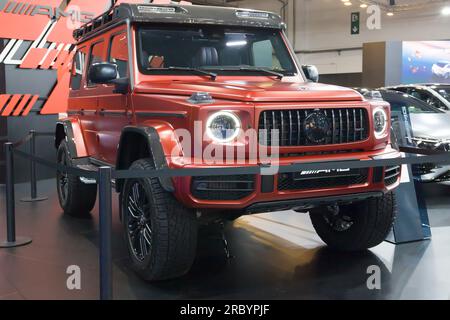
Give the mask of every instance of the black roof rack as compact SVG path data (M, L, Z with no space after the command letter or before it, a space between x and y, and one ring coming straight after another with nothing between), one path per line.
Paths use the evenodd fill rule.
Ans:
M240 26L279 29L285 28L285 25L279 15L268 12L235 8L206 6L196 5L187 5L171 4L165 5L145 4L132 4L122 3L84 25L80 28L74 31L73 36L77 41L81 41L85 38L92 35L117 22L128 20L132 23L157 23L202 24Z

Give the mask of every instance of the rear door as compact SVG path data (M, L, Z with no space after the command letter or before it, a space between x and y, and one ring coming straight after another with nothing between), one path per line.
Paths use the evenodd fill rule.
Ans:
M80 46L75 56L70 88L70 96L68 110L69 114L74 114L79 120L87 150L89 156L96 157L98 156L98 142L96 129L97 105L97 99L91 87L89 87L87 79L87 71L89 67L92 54L91 45L87 43Z

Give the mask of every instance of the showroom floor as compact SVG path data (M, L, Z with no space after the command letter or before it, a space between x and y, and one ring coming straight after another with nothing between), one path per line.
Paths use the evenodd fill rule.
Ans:
M290 212L268 214L242 218L233 225L228 226L226 232L234 258L230 262L225 259L218 232L207 230L199 247L199 256L190 274L181 279L153 284L146 283L135 276L127 266L127 253L123 243L120 224L115 211L114 224L114 298L120 299L353 299L450 299L450 212L446 208L450 207L449 186L429 185L427 189L427 199L430 209L433 240L395 246L386 242L371 251L357 254L339 254L328 251L314 232L307 215ZM45 181L39 184L40 193L50 196L48 201L33 204L17 202L17 235L31 236L34 242L29 246L13 249L0 249L0 299L96 299L98 295L98 225L97 208L91 218L76 219L62 215L58 205L53 181ZM82 286L81 291L69 291L66 286L66 267L76 265L81 268ZM381 291L369 291L366 286L368 266L376 265L381 268ZM4 207L4 188L0 186L0 239L5 238ZM16 185L16 199L27 196L27 185Z

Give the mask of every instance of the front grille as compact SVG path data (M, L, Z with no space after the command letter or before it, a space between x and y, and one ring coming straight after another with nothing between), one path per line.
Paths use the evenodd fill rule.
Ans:
M297 190L305 190L320 189L340 187L363 184L368 182L369 169L365 168L366 169L355 169L348 172L343 172L339 173L335 171L317 171L316 175L314 173L304 176L300 173L283 173L278 176L278 190L282 191Z
M387 167L385 173L385 185L388 186L395 184L398 180L400 176L401 172L401 167L399 166L394 166L392 167Z
M362 108L336 108L334 109L312 109L290 110L266 111L261 113L259 121L259 130L267 130L267 136L259 143L266 146L271 146L275 144L274 142L275 138L272 134L272 130L279 130L279 147L294 146L330 145L356 142L366 140L369 133L369 123L367 110ZM313 142L308 139L305 130L305 119L314 112L320 112L324 114L328 120L329 125L329 129L321 143Z
M195 177L192 178L191 191L194 197L201 200L220 200L229 201L242 199L252 194L255 189L255 175L230 175L228 176Z

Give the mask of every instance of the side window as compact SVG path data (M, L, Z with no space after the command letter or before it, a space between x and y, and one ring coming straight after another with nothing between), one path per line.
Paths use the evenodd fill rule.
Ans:
M128 50L127 35L124 33L113 36L111 40L109 58L109 62L116 64L118 69L118 78L124 78L128 77Z
M425 101L426 99L426 98L423 94L423 93L418 90L414 88L408 88L408 89L407 93L412 96L420 100Z
M425 90L419 90L420 94L422 97L421 101L422 100L426 102L426 103L436 108L443 109L441 108L445 108L445 105L436 97L431 93Z
M76 54L74 58L71 80L70 86L72 90L79 90L81 87L82 78L85 68L86 53L84 48L81 48Z
M89 60L89 66L88 71L93 64L103 62L103 56L105 47L105 43L103 41L101 42L95 43L91 48L91 52ZM92 85L92 84L88 79L88 85Z

